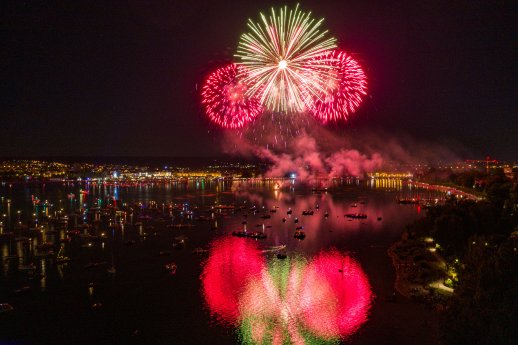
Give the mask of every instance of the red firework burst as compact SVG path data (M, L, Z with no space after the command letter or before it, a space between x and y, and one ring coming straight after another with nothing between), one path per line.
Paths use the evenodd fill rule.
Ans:
M249 97L245 94L248 89L248 85L242 81L242 76L246 76L247 71L245 67L234 64L230 64L226 66L218 69L208 77L202 89L202 101L207 115L211 121L225 128L240 128L252 121L261 113L262 108L260 102L254 98Z
M326 61L336 67L329 71L327 82L319 96L311 97L308 107L313 115L323 123L339 120L347 120L350 114L354 113L361 103L364 97L367 93L367 82L366 77L361 67L351 56L340 50L331 50L323 54L315 60L322 61Z

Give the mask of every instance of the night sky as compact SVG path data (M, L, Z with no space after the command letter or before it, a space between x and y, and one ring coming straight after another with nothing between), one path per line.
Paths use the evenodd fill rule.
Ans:
M0 6L1 33L0 156L213 156L218 154L221 133L204 118L196 88L210 71L232 60L240 35L245 31L247 18L257 18L260 11L268 12L270 7L292 3L272 1L129 1L18 1L2 2ZM439 143L461 149L465 156L481 157L487 154L499 159L518 160L518 137L516 72L517 50L516 6L510 1L318 1L300 1L301 10L311 10L316 18L325 17L324 25L337 39L341 48L353 54L364 67L369 81L369 95L352 122L337 129L345 136L354 131L373 131L392 136L405 135L422 142Z

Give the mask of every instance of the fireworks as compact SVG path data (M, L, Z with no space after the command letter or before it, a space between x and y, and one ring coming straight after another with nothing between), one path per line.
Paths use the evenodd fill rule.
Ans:
M328 70L333 66L323 58L328 55L321 55L325 51L336 47L335 38L326 38L327 31L319 31L323 19L315 22L310 13L304 13L299 10L297 5L294 10L281 9L278 14L272 8L270 17L261 14L262 23L255 23L249 19L248 26L250 32L242 35L236 56L240 59L240 63L248 69L249 73L245 80L252 84L247 94L257 96L269 110L281 112L291 111L298 112L306 110L306 102L309 97L322 92ZM307 63L313 59L312 65ZM321 57L315 60L317 56Z
M206 81L202 89L202 103L210 120L225 128L239 128L252 121L261 111L261 104L255 99L245 94L248 88L247 83L239 78L240 75L246 76L246 71L244 67L231 64L213 72Z
M289 119L300 114L306 116L310 114L323 123L339 120L346 120L359 106L367 92L366 77L360 65L347 54L336 49L336 39L329 36L327 31L322 28L323 19L316 20L311 16L311 12L302 12L297 5L294 9L282 8L278 10L272 9L269 16L262 14L259 22L248 20L248 31L241 36L235 56L239 61L214 71L206 81L202 89L202 103L210 120L224 128L236 129L243 128L256 119L265 109L270 114L278 114ZM279 136L283 136L283 131L279 131Z
M337 50L333 50L324 53L322 56L316 58L314 63L320 65L322 61L329 63L334 67L330 70L329 75L325 84L325 88L322 93L313 98L310 111L315 117L324 123L333 120L347 119L349 115L355 111L362 101L362 97L366 95L366 88L367 84L365 75L359 64L349 55L342 51ZM310 66L314 62L309 62Z

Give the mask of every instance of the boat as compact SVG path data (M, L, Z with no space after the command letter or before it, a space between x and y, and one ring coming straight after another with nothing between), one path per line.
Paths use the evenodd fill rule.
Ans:
M112 264L111 266L107 268L107 273L113 275L116 273L116 269Z
M273 246L266 250L267 251L277 251L281 250L286 249L286 245L285 244L283 245Z
M302 230L303 228L303 226L300 226L296 227L296 230Z
M249 234L248 234L247 238L248 237L256 239L265 239L267 237L266 234L265 234L261 232L253 232Z
M103 262L91 262L83 266L86 269L88 269L101 266L101 265L106 264L106 261L101 261Z
M314 211L312 210L304 210L302 213L302 215L308 216L309 215L313 215L314 213Z
M367 215L366 214L356 213L348 213L350 214L346 214L345 217L353 219L366 219L367 217Z
M315 187L311 189L312 192L317 193L326 193L328 189L329 188L323 187Z
M419 204L419 200L413 199L415 198L410 199L406 198L400 198L396 200L399 204Z
M176 238L173 242L172 244L172 248L178 250L183 249L185 245L185 241L184 239L180 239Z
M200 247L196 247L198 248L194 248L193 253L196 254L203 254L207 252L208 252L208 250Z
M27 293L31 291L31 287L29 286L24 286L20 288L15 290L15 293L21 294L22 293Z
M293 209L289 209L287 212L287 215L291 215L293 211L291 210Z
M299 230L300 231L295 231L294 238L296 238L302 240L306 237L306 236L304 232Z
M63 246L61 246L56 258L55 261L56 264L63 264L68 262L72 260L68 257L63 255Z
M247 232L245 231L233 231L232 234L232 236L241 237L247 237Z
M10 304L6 303L0 303L0 314L3 313L5 313L13 311L14 309Z
M196 226L193 224L184 223L186 224L169 224L165 227L170 228L188 228Z
M172 262L170 263L169 263L164 266L167 271L172 275L174 275L176 273L177 267L176 263Z

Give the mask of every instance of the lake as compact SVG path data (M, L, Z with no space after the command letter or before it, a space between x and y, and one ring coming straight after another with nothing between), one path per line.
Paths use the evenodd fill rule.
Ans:
M386 250L400 236L406 224L422 216L424 211L417 206L397 204L397 198L433 198L442 196L436 192L414 189L394 180L361 181L354 179L333 180L326 190L314 190L293 180L189 181L160 184L117 185L66 183L3 185L0 190L3 233L14 232L14 236L3 236L0 245L2 264L0 279L0 303L9 303L15 308L12 312L0 314L0 344L215 344L260 343L371 344L375 342L402 344L436 344L438 337L437 315L422 305L399 296L393 297L395 274ZM264 239L232 236L233 232L249 235L255 232ZM58 263L55 258L58 253L71 261ZM294 238L295 231L303 231L304 239Z

